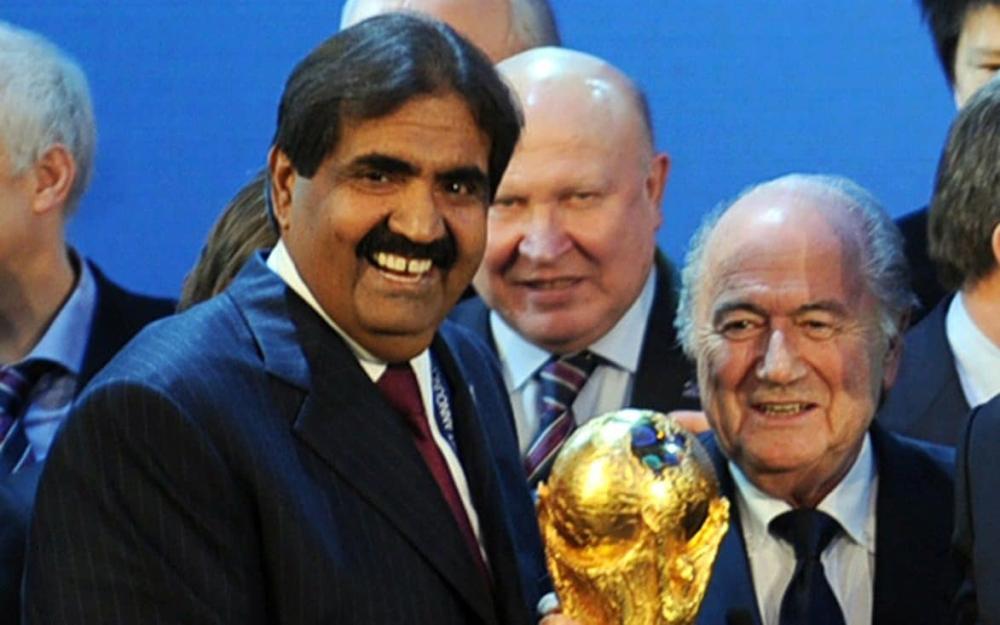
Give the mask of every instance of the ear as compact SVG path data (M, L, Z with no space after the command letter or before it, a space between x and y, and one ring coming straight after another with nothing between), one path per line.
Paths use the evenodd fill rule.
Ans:
M993 230L991 240L991 245L995 263L1000 267L1000 223L997 223Z
M646 196L657 216L657 229L662 221L662 201L669 173L670 165L670 157L665 153L658 153L652 158L644 184Z
M77 173L77 168L75 160L67 148L61 144L55 144L46 150L35 163L32 168L34 179L33 211L38 214L48 213L52 211L62 212L66 204Z
M276 147L272 147L268 154L268 164L270 179L270 193L274 211L274 215L281 231L287 230L290 224L291 209L297 175L295 169L287 155Z
M887 349L883 357L882 386L883 395L891 388L895 381L899 368L904 347L904 332L908 324L909 313L907 312L901 321L900 326L900 332L893 337L889 339Z

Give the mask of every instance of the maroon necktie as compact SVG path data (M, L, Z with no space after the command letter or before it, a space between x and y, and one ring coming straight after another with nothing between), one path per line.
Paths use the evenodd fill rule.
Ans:
M416 376L408 363L389 364L376 384L390 405L404 417L413 434L416 446L439 487L481 572L489 579L488 570L482 558L479 543L473 530L445 459L433 438L428 420L425 413Z

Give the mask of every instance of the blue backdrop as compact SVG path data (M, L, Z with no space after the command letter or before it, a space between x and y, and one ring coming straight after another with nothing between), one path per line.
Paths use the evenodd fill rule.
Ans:
M845 174L871 189L896 216L927 203L940 147L954 110L915 4L907 0L730 0L683 2L679 0L553 0L565 45L605 57L634 77L648 92L660 147L671 153L673 164L664 205L665 221L658 238L670 256L678 260L702 212L751 183L791 171L818 171ZM72 243L130 288L175 296L220 208L263 164L284 79L296 61L337 28L341 2L248 0L0 0L0 18L45 34L78 59L91 81L100 133L95 179L69 230Z

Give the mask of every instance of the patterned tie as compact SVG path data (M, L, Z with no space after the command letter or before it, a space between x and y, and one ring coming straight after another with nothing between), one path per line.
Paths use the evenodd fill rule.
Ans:
M573 402L598 363L598 358L588 350L574 355L551 359L539 372L540 392L540 411L539 430L527 451L524 460L524 466L531 488L546 477L557 452L575 428L575 421L572 409Z
M32 461L27 438L25 432L22 416L27 407L28 395L44 368L39 366L40 362L31 361L14 365L0 367L0 475L9 475Z
M481 555L480 547L445 459L433 438L429 423L425 413L417 379L408 362L389 365L377 382L378 387L392 408L404 417L413 434L416 446L433 476L453 515L478 567L487 579L491 577Z
M768 527L772 534L792 544L796 554L796 568L782 599L779 621L780 625L845 625L844 616L826 576L819 556L841 530L839 523L827 514L814 509L796 509L784 513L774 518Z

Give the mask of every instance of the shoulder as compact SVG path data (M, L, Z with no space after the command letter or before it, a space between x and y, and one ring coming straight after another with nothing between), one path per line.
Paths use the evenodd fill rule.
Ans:
M462 301L452 310L448 318L455 323L462 326L478 336L483 340L488 341L490 336L489 317L490 310L479 296L473 296Z
M871 432L880 474L893 478L900 472L906 472L910 481L930 486L944 481L950 486L953 480L955 471L955 448L927 442L887 431L874 425Z
M127 290L107 278L95 263L87 259L87 263L94 278L96 286L98 311L102 309L115 311L120 322L127 323L133 323L140 326L173 313L177 304L173 299L155 297L138 294Z

